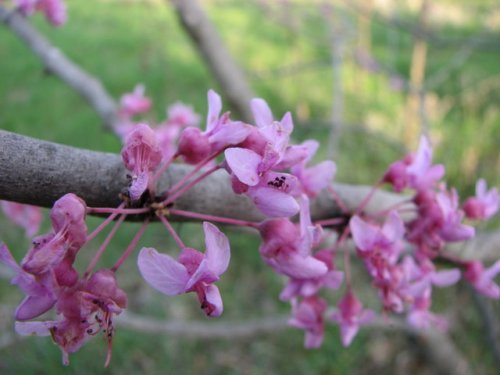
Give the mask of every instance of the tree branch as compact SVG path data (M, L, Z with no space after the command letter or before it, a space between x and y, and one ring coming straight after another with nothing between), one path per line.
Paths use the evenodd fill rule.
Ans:
M111 129L118 124L117 105L113 98L107 93L101 82L72 61L53 45L42 35L21 15L17 12L7 10L4 6L0 5L0 20L18 37L25 42L28 48L32 50L34 54L38 56L45 66L48 71L56 75L77 92L84 97L102 119L107 128Z
M249 107L250 100L256 96L252 92L242 71L231 56L207 15L200 5L197 0L171 0L177 12L180 21L182 25L206 63L224 92L231 107L235 109L243 120L247 122L253 121L253 116Z
M71 192L76 194L86 201L89 206L100 207L116 207L120 203L119 194L128 184L126 176L128 172L124 167L120 155L85 150L39 140L0 130L0 199L47 207L51 207L55 201L65 194ZM192 188L175 203L175 208L208 214L235 218L245 220L261 220L263 217L246 196L233 194L229 177L225 171L221 170L210 176ZM315 219L329 218L341 215L341 210L327 191L312 202L311 211ZM355 209L369 192L370 187L336 184L335 189L348 208ZM159 192L165 191L183 177L192 167L174 164L165 173L159 183ZM392 193L379 192L371 201L367 211L379 211L406 198Z

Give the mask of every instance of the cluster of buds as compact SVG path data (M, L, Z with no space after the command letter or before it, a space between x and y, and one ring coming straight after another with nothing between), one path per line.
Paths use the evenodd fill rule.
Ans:
M34 13L39 12L43 13L48 22L57 27L63 25L67 20L67 14L66 5L64 0L12 0L13 5L17 11L18 11L24 16L28 17L33 15Z
M51 213L53 232L34 238L32 247L19 266L4 245L0 248L0 260L16 272L13 282L27 295L16 311L17 331L22 334L49 334L62 349L67 364L69 354L99 332L104 332L109 341L107 364L111 354L111 338L114 332L112 318L126 307L127 297L117 284L115 274L132 253L150 222L155 219L162 223L179 248L177 257L146 246L139 251L137 261L139 272L149 285L168 296L194 292L204 313L211 318L223 313L222 297L215 283L228 268L230 259L230 245L228 239L212 222L250 228L260 235L262 241L259 251L263 260L272 270L287 279L279 298L291 304L292 314L289 324L305 331L305 347L310 348L320 347L324 338L325 323L330 322L339 326L343 345L349 346L362 325L367 324L376 316L375 311L365 308L356 292L359 287L351 271L351 259L354 255L364 266L378 294L383 313L405 313L408 323L418 328L446 328L446 319L430 311L433 286L444 287L456 283L462 276L480 292L492 298L500 299L500 288L493 280L500 271L500 261L488 268L478 261L464 261L442 251L448 242L464 241L474 236L474 229L461 221L465 218L484 221L499 211L500 197L495 189L488 190L484 181L478 181L477 196L468 199L461 210L456 190L447 190L441 180L445 173L443 165L432 165L432 150L427 139L422 136L418 151L393 164L358 207L348 208L331 185L337 168L332 160L309 166L320 144L311 140L296 145L291 143L293 124L290 112L277 121L264 99L255 99L250 103L256 124L232 120L228 112L222 114L222 100L212 89L208 94L208 111L205 131L198 128L199 116L188 106L177 102L167 110L168 119L155 126L133 121L136 116L146 112L152 107L141 85L135 91L122 97L120 114L122 122L114 129L124 142L121 156L129 174L129 184L118 208L89 207L78 197L70 193L56 202ZM259 223L177 209L176 200L218 169L227 172L233 193L246 195L266 218ZM144 223L113 267L109 269L93 270L120 225L128 215L144 215ZM412 203L411 215L402 215L403 206L399 203L381 212L367 212L365 208L376 192L386 182L397 192L410 191L407 201ZM205 252L186 246L169 221L171 215L204 221ZM82 276L72 267L79 250L115 219L115 224L93 258ZM314 221L311 216L310 203L319 194L329 194L344 211L343 216ZM194 167L166 191L157 191L157 181L173 162L184 161ZM97 229L87 235L85 214L111 214ZM58 320L31 321L52 309L58 314ZM327 244L326 236L336 231L335 244ZM435 262L441 258L455 268L443 268ZM352 253L346 245L351 238L357 248ZM336 305L330 305L336 290L340 290Z

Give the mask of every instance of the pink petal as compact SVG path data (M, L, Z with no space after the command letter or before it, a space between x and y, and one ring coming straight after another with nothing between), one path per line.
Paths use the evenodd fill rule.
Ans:
M293 197L281 191L272 188L262 187L257 188L250 188L247 193L260 211L269 217L289 217L298 213L300 209L299 205Z
M186 287L189 277L188 273L185 267L168 255L159 253L154 248L143 248L140 252L138 258L138 267L144 279L154 288L168 295L175 295L180 294L186 291Z
M251 150L242 148L228 148L224 153L227 162L232 171L238 178L242 182L250 186L255 186L259 181L259 176L257 172L257 169L262 159L258 154Z
M41 322L35 321L37 322L15 322L15 329L17 334L24 336L51 336L50 328L52 328L58 323L55 321L51 321Z
M0 262L3 263L17 273L22 271L20 266L19 266L7 247L4 243L0 243Z
M205 298L208 305L207 307L203 307L207 315L211 317L217 317L221 315L223 311L223 303L221 295L219 290L217 286L211 284L206 286L205 291Z
M216 125L218 123L219 115L222 109L222 103L221 98L214 90L209 90L207 95L208 103L207 124L206 131L208 132L212 130Z
M318 260L312 256L304 257L296 253L292 253L292 254L272 259L270 264L274 264L278 271L288 276L299 279L308 279L321 277L327 273L328 269L324 262Z
M148 186L149 178L149 172L142 172L133 180L131 185L128 190L129 190L129 194L131 199L135 201L139 200L142 195L146 190Z
M212 135L210 135L208 139L212 146L213 150L219 150L226 147L230 145L236 145L244 141L251 131L250 126L241 122L230 122L217 128Z
M442 271L438 272L434 272L431 277L432 283L437 286L440 287L445 287L450 286L456 283L460 278L461 274L459 270L457 269L453 269L451 270Z
M256 98L251 100L251 108L255 119L256 125L260 128L268 125L273 122L273 116L271 111L268 105L264 99Z
M362 251L370 251L374 246L379 235L378 229L374 226L366 222L356 215L351 218L350 223L350 228L352 233L353 239L358 249Z
M399 215L396 211L391 211L388 216L382 228L382 232L391 243L396 241L402 239L405 232L405 228L404 223Z
M219 276L227 270L230 259L230 246L227 238L216 226L208 222L204 222L203 227L205 234L205 238L206 250L205 254L208 264L208 269L216 275Z
M332 181L335 175L336 171L336 164L333 162L328 160L320 163L310 168L304 169L300 177L300 180L304 186L306 192L313 196L317 195L320 191L328 186Z
M39 296L29 296L25 298L17 308L15 314L15 319L21 321L30 320L41 315L46 312L53 307L56 301L52 296L48 295L43 295Z

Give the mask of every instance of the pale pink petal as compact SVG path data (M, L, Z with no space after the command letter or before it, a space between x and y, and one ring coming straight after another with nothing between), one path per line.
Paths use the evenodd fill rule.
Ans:
M224 153L227 162L232 171L238 178L242 182L250 186L254 186L258 184L259 180L259 176L257 172L257 169L262 159L258 154L251 150L242 148L228 148Z
M328 186L332 181L335 175L336 171L336 164L333 162L328 160L320 163L312 167L304 169L301 174L300 180L304 186L305 191L312 196L317 195L320 191Z
M186 285L186 292L192 291L196 291L197 284L202 283L213 283L219 279L219 275L217 275L209 268L209 264L207 259L205 256L199 265L190 277Z
M289 217L299 213L300 208L295 198L281 191L272 188L262 187L257 188L250 188L247 193L260 211L269 217Z
M208 103L208 109L207 118L206 131L208 132L212 130L218 123L219 115L222 109L222 101L220 96L213 90L209 90L207 95Z
M218 276L219 276L226 271L230 260L230 246L227 238L216 226L208 222L204 222L203 227L205 234L205 239L206 249L205 256L207 260L209 270Z
M24 336L50 336L51 334L50 329L57 325L56 321L35 321L31 322L15 322L15 330L19 335Z
M290 134L293 130L294 124L293 126L293 121L292 116L290 112L286 112L280 122L281 124L288 134Z
M431 279L433 284L439 287L445 287L450 286L454 284L459 281L461 274L459 270L457 269L453 269L451 270L447 270L443 271L435 272L432 274Z
M37 317L46 312L53 307L56 301L52 296L48 295L41 295L39 296L27 296L20 304L17 308L15 312L15 318L19 321L23 321L30 320Z
M229 122L217 128L208 138L213 150L219 150L226 147L230 145L236 145L244 141L251 131L250 126L244 123L240 122Z
M221 295L219 290L217 286L210 284L205 287L205 294L206 302L207 306L202 306L208 316L213 317L217 317L221 315L223 311L223 303Z
M163 293L170 295L176 295L185 292L187 283L189 279L188 272L184 266L168 255L159 253L154 248L143 248L140 252L138 258L138 266L142 276L151 286Z
M0 262L3 263L17 273L22 271L21 267L18 264L7 247L4 243L0 243Z
M376 242L379 235L378 228L366 222L356 215L351 218L350 223L350 228L352 233L353 239L358 249L362 251L370 251L374 246Z
M149 176L149 172L141 172L143 173L139 173L137 177L133 179L130 187L129 188L129 192L130 198L134 201L135 201L139 200L142 195L146 190L148 188Z
M325 275L329 271L325 263L311 256L303 257L296 253L291 253L291 254L271 259L270 263L275 265L275 267L280 272L288 276L298 279L306 279L317 278Z
M397 211L391 211L388 215L386 220L382 228L382 232L389 241L392 242L402 239L405 232L405 228L404 223Z
M38 231L40 227L42 219L42 212L40 208L34 206L17 203L15 202L1 201L1 205L4 213L11 221L20 226L25 230L26 237L30 238L34 236Z
M257 127L261 128L270 124L273 122L273 116L271 111L266 101L260 98L256 98L251 100L251 107Z

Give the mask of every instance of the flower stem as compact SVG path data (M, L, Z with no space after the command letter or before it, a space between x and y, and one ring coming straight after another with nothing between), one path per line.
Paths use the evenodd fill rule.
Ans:
M314 225L329 226L333 226L341 224L344 224L346 220L343 218L331 218L333 219L318 220L313 223Z
M332 186L328 186L328 190L331 195L338 205L341 210L344 214L348 214L351 212L350 211L345 203L338 194Z
M160 167L156 172L150 182L151 185L154 186L154 184L158 181L161 176L173 162L178 156L178 154L176 153L161 166Z
M95 238L119 213L118 212L114 212L105 220L91 233L86 237L86 242L88 242ZM124 205L124 203L121 203L118 207L117 209L121 209ZM87 212L89 212L88 209Z
M115 224L110 232L105 239L92 259L87 268L84 275L84 278L88 277L107 247L109 243L114 236L117 230L124 220L127 215L123 214L122 214Z
M368 194L356 209L353 215L357 215L363 211L366 207L373 196L378 190L383 183L383 180L381 179L374 185Z
M212 221L226 224L244 226L253 228L257 229L260 223L241 220L211 215L198 213L187 211L175 209L169 209L170 213L175 215L192 218L203 220Z
M220 165L216 165L205 172L192 181L188 184L178 190L173 195L166 197L168 198L164 201L165 206L173 202L183 194L203 179L205 178L212 173L221 168L221 166Z
M166 217L160 214L156 214L163 223L177 244L181 249L185 248L186 247L185 245L178 235L175 230L170 223L166 218Z
M117 214L141 214L148 213L151 209L146 207L142 208L122 208L124 204L123 202L118 208L100 208L88 207L87 209L87 213L92 214L108 213Z
M143 223L141 227L136 234L122 255L111 269L115 273L118 269L133 251L135 248L140 239L144 233L146 228L149 223L149 218L146 218Z
M194 175L204 166L213 159L219 155L222 151L222 150L216 152L204 159L199 163L197 164L195 168L188 173L169 189L169 192L172 193L179 189L182 185Z

